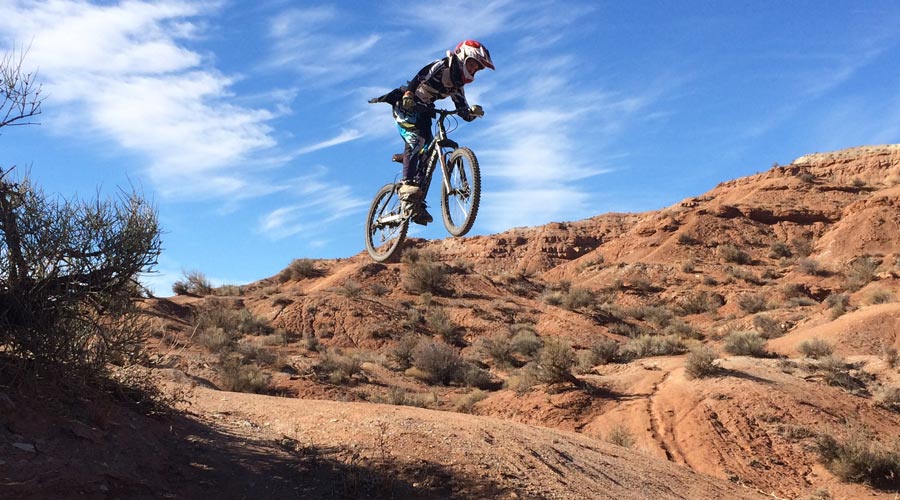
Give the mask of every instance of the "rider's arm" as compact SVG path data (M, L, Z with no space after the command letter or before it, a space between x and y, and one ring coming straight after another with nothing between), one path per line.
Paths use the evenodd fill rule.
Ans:
M450 96L455 105L458 114L464 121L471 121L476 117L471 114L469 105L465 96L464 90L461 86L456 93L450 94Z

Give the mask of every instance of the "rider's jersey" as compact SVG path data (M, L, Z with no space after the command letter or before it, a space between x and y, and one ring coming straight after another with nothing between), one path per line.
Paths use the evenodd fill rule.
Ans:
M423 104L431 106L436 101L447 97L451 98L461 116L465 116L468 112L469 107L464 92L459 64L457 59L452 56L448 56L427 65L420 70L413 79L409 81L408 90L414 93L417 100Z

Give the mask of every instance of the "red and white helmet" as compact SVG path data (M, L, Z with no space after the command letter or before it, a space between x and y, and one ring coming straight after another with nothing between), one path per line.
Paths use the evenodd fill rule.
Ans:
M465 83L473 82L473 76L466 67L466 60L473 59L480 64L481 67L485 67L494 70L495 68L488 49L478 41L469 39L459 43L455 49L454 54L461 64L463 79Z

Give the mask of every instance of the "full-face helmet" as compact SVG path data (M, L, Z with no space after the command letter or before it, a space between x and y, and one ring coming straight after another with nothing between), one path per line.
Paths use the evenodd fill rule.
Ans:
M474 78L474 72L482 68L486 68L495 69L488 49L478 41L469 39L458 44L454 51L455 57L459 60L462 70L462 75L464 83L470 83ZM471 72L466 63L470 60L473 60L478 63L478 68Z

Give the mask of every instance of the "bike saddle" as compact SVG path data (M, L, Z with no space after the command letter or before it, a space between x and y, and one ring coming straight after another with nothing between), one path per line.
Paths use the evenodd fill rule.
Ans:
M404 157L403 153L398 153L400 154L393 154L391 158L392 162L402 163L403 161L403 157Z

